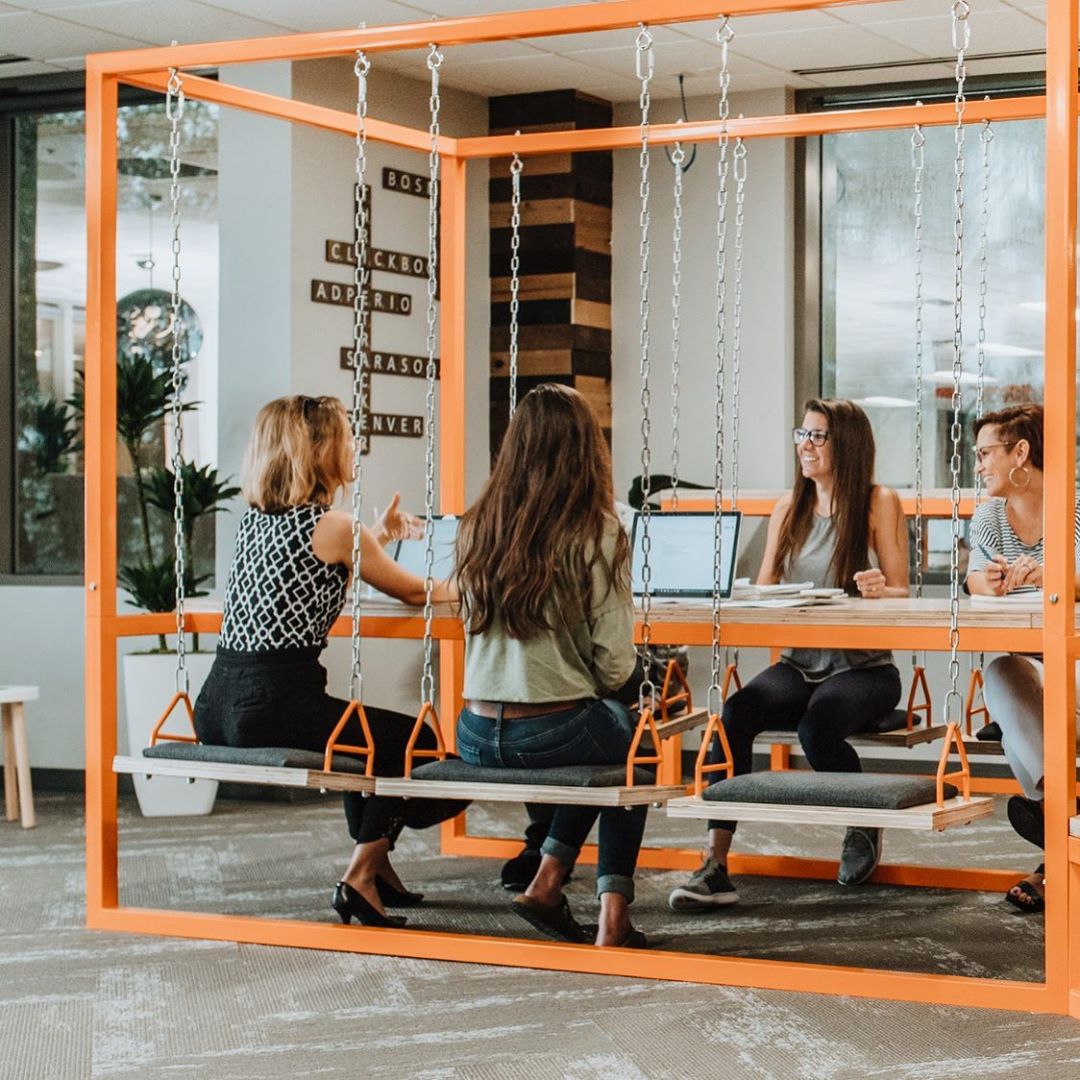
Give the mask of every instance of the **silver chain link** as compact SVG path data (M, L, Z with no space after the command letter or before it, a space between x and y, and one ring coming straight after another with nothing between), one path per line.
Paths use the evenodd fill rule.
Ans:
M431 73L430 118L428 244L426 405L425 482L425 554L424 653L421 692L422 703L430 705L434 703L433 648L432 622L433 618L434 514L435 426L436 350L436 312L440 157L438 148L440 132L439 119L441 104L439 93L439 71L444 58L436 45L431 43L426 63Z
M640 349L641 403L642 536L642 648L647 656L651 637L651 538L650 534L651 456L650 442L649 277L650 230L649 147L650 82L654 74L655 60L652 34L642 22L636 40L636 72L640 85L639 101L641 118L640 122L639 181L640 206L639 341ZM650 665L646 665L639 692L639 705L643 710L655 698L655 686L652 681Z
M911 140L914 178L914 325L915 396L916 400L915 429L915 597L921 599L923 592L923 551L924 539L923 494L924 487L923 468L924 437L923 418L924 391L923 370L924 354L922 241L923 225L925 151L926 137L921 125L915 125Z
M726 324L726 254L729 157L730 136L728 131L730 74L729 69L729 48L734 32L727 17L722 15L716 35L720 47L719 106L717 221L716 228L717 246L715 380L714 451L714 521L711 678L707 704L709 712L719 715L722 709L723 656L721 647L722 537L723 466L724 443Z
M181 211L179 178L180 172L180 123L183 117L185 102L181 78L177 69L171 68L169 74L166 99L166 116L169 121L170 217L172 236L172 285L170 305L171 353L171 412L173 431L171 463L173 472L174 522L174 563L177 637L175 686L178 693L189 693L190 681L186 665L185 614L186 562L184 509L182 392L184 384L182 367L183 351L181 305L180 223Z
M686 154L681 142L677 142L670 156L674 171L673 199L672 262L672 353L671 376L672 398L672 444L671 467L672 509L678 510L679 488L680 378L682 249L683 181Z
M511 258L509 334L509 390L510 402L509 411L512 420L517 406L519 305L520 243L521 175L523 164L521 157L515 152L510 168L512 187L511 218Z
M979 284L977 357L976 417L981 418L985 410L985 389L987 318L989 224L990 216L990 149L995 135L990 120L985 119L980 129L982 176L979 245ZM975 503L979 503L983 495L982 477L980 473L975 472Z
M742 334L741 329L742 307L744 220L745 189L748 169L746 147L743 139L737 136L733 153L733 173L736 185L735 202L734 279L732 335L732 413L731 454L731 497L732 509L738 509L740 468L739 453L740 437L741 357Z
M959 644L959 575L960 525L961 423L963 360L963 282L964 198L965 82L966 78L965 53L970 43L970 4L965 0L955 0L952 4L952 42L957 54L956 66L954 188L954 298L953 309L952 420L950 432L952 449L950 462L951 488L950 613L950 651L949 674L950 686L944 705L944 720L950 722L952 706L956 707L956 724L960 723L963 713L963 701L959 690L960 664L958 656Z
M358 50L354 66L357 83L356 119L357 123L355 169L354 241L353 366L351 421L353 444L352 539L352 651L349 690L350 700L361 702L363 698L363 685L361 647L362 479L364 416L369 384L367 310L370 275L368 268L369 222L365 191L366 159L367 78L371 65L365 54Z

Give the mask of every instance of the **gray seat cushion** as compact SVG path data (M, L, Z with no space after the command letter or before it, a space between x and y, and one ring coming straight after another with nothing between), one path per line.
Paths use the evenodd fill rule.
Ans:
M766 803L791 805L852 807L874 809L902 809L934 802L936 798L936 784L934 778L914 777L893 774L816 772L810 771L770 771L747 774L723 780L710 786L702 793L705 800L718 802ZM954 798L957 794L956 788L946 783L945 798Z
M570 765L539 769L529 769L474 766L455 758L425 764L414 769L411 777L416 780L446 781L467 783L518 784L591 788L604 787L621 787L626 785L626 769L624 765ZM655 780L650 770L635 768L635 784L646 785L654 784Z
M283 768L292 768L316 771L323 771L324 754L317 752L291 748L269 747L250 748L171 742L165 742L143 750L143 757L196 762ZM334 757L333 767L335 771L362 775L365 770L365 761L350 755L339 754Z

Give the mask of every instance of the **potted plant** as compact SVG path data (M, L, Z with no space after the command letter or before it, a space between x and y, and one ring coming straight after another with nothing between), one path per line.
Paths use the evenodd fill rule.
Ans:
M131 470L131 482L121 486L120 504L133 495L135 527L122 548L117 581L129 593L128 605L150 612L162 613L175 611L174 474L169 468L149 463L149 457L162 455L161 440L165 417L172 412L173 383L168 364L172 346L171 328L155 325L158 308L149 289L120 302L120 343L117 371L117 427ZM152 730L175 689L176 655L165 634L160 634L157 649L123 655L126 729L129 751L147 746ZM189 598L207 595L201 587L212 574L200 571L200 537L211 518L240 490L219 476L215 468L182 461L185 594ZM189 782L180 778L134 776L140 808L146 817L210 813L216 796L217 781ZM197 634L186 653L190 697L193 703L210 669L214 654L199 651ZM183 709L176 709L166 729L188 735ZM83 398L80 387L70 404L81 414ZM191 413L199 403L184 402L181 411ZM190 326L185 337L191 346Z

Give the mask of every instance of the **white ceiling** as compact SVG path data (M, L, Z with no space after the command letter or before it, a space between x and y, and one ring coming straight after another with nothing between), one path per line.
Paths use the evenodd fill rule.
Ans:
M374 25L503 10L559 6L563 0L271 0L0 0L0 53L28 59L0 65L0 79L82 69L86 53L154 45L234 39L355 26L362 20ZM941 60L951 53L950 0L894 0L779 15L733 19L732 89L755 90L776 87L841 86L952 77L952 65ZM634 77L634 30L449 48L442 78L447 85L487 95L574 87L618 102L636 99L639 87ZM1046 0L976 0L971 17L970 75L1042 69L1043 57L1021 55L1045 48ZM714 91L717 59L714 21L656 27L656 96L675 91L677 74L684 73L688 95ZM378 64L426 78L424 59L419 52L381 56Z

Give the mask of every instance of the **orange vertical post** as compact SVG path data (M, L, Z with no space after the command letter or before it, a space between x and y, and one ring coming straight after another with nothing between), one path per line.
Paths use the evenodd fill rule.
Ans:
M1075 489L1076 328L1077 122L1077 81L1078 15L1075 0L1051 0L1048 6L1047 64L1045 270L1046 288L1044 401L1053 405L1046 411L1044 514L1045 557L1044 580L1044 728L1047 890L1046 929L1046 987L1054 1001L1080 1016L1080 936L1072 929L1080 912L1080 893L1068 883L1078 884L1068 865L1068 817L1075 812L1075 696L1071 642L1075 635L1073 530Z
M117 80L98 72L91 57L87 67L86 200L88 235L87 318L85 368L85 587L86 591L85 682L87 921L92 926L96 912L117 905L117 782L111 768L117 741L116 635L110 621L116 616L116 318L115 267L117 194Z
M445 153L441 159L440 215L440 327L439 473L441 509L445 513L460 514L465 508L466 450L466 308L467 256L466 231L467 162ZM447 747L453 747L456 717L462 703L464 644L459 641L441 641L440 646L440 720ZM443 842L465 833L464 817L460 815L442 826Z

